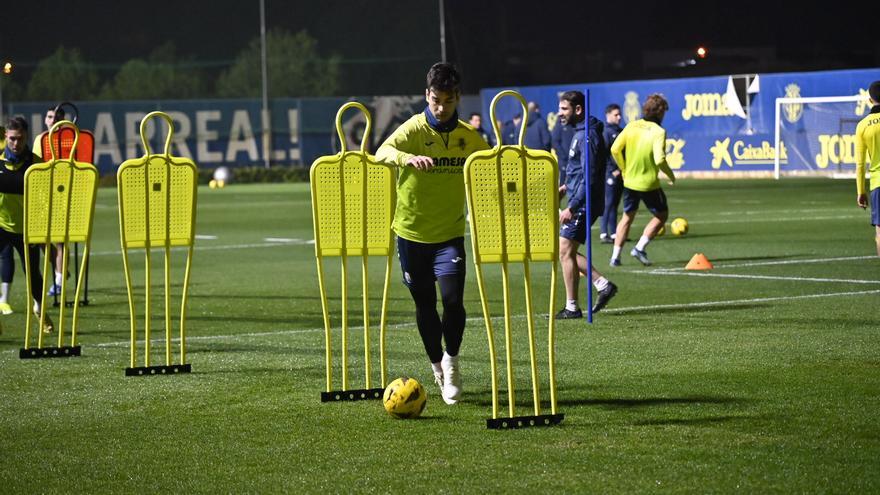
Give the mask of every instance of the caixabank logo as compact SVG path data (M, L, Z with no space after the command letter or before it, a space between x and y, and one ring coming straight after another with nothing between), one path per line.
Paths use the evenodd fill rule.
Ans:
M716 140L714 145L709 150L712 156L711 165L713 169L719 169L723 166L734 169L736 165L763 165L774 164L776 152L772 144L768 141L764 141L754 144L741 140L736 140L729 137L722 140ZM784 143L780 143L780 164L787 164L788 160L786 147Z

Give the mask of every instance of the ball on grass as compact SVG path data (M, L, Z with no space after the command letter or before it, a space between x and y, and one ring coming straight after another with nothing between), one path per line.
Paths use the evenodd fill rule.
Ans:
M387 386L383 395L383 404L386 411L392 416L399 419L408 419L418 417L425 410L427 396L424 388L417 380L407 377L402 377L394 380Z
M680 217L673 220L671 224L671 231L673 235L679 236L687 234L689 229L689 225L686 219Z

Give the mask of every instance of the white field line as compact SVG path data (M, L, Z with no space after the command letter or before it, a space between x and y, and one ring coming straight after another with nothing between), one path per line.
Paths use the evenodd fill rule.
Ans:
M602 312L613 313L623 313L639 311L647 311L661 309L681 309L705 307L712 307L732 305L762 303L782 301L836 297L858 295L880 294L880 289L871 290L844 292L811 294L795 296L785 296L718 301L711 301L692 303L640 306L606 309Z
M692 276L697 277L724 278L756 279L769 280L795 281L816 282L846 283L855 284L880 284L880 280L844 279L824 278L802 277L780 276L747 275L739 274L727 274L703 272L696 272L690 271L686 272L678 271L652 271L646 273L652 275Z
M795 296L784 296L746 299L711 301L692 303L652 305L606 309L601 312L614 314L663 309L681 309L707 307L716 307L795 300L859 295L880 294L880 289L874 290L811 294ZM266 332L258 332L235 334L196 336L187 337L187 341L216 341L231 340L304 333L323 332L325 328L294 329ZM130 340L96 344L91 347L115 347L129 345ZM409 328L414 328L414 322L386 325L386 329ZM469 323L476 323L483 322L483 316L466 318ZM526 319L526 314L511 315L512 319ZM493 322L503 322L503 316L496 316L491 318ZM364 326L352 326L348 329L354 331L362 330ZM547 317L547 314L535 314L536 320ZM152 339L151 343L164 343L164 339ZM370 327L378 332L378 324ZM179 341L175 337L172 341ZM144 341L139 341L140 345Z
M203 246L198 245L193 249L196 251L226 250L258 248L290 246L290 245L299 246L309 246L314 245L314 240L294 239L287 239L284 241L258 243L238 244L223 245ZM102 251L92 252L90 256L121 256L121 250L114 251ZM174 247L171 251L187 251L187 247ZM162 248L155 248L154 251L158 251Z
M714 267L719 269L726 268L735 268L761 266L797 264L824 263L843 261L851 261L877 258L873 255L865 256L836 257L824 258L802 259L771 261L766 261L750 262L734 264L718 264ZM653 270L650 272L676 272L686 270L682 267L676 268L662 268Z

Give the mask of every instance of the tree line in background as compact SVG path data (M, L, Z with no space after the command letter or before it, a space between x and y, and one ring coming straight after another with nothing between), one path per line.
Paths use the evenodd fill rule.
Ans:
M125 62L112 77L99 77L102 71L97 65L86 60L80 50L61 46L52 54L38 62L28 82L22 85L13 80L4 82L4 100L9 101L62 101L213 98L252 98L261 96L261 44L258 36L240 52L232 63L203 63L191 57L181 56L172 42L159 45L145 58L136 58ZM267 31L268 97L336 96L342 88L341 58L335 55L325 56L319 53L317 41L304 30L294 34L281 29Z

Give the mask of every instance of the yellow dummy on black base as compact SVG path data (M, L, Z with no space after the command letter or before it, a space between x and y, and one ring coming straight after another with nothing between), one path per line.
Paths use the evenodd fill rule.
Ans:
M140 132L145 152L143 157L125 161L117 171L120 234L131 321L130 367L125 370L126 376L156 375L190 372L192 367L186 363L186 310L194 241L197 188L197 166L191 159L172 156L170 150L174 128L172 118L163 112L151 112L141 121ZM150 365L151 325L151 249L162 249L164 254L165 364L156 366ZM179 334L179 363L172 364L171 281L171 247L182 247L187 249L180 307ZM137 335L135 303L129 252L142 249L145 253L144 312L144 339L143 366L137 366ZM147 139L147 123L157 116L167 123L168 133L163 154L152 154Z
M33 164L24 174L24 228L23 239L26 249L29 245L38 244L46 246L42 272L44 276L41 290L43 303L39 316L39 328L46 329L50 321L46 311L47 290L52 277L52 267L49 256L51 245L59 243L63 245L63 259L62 274L68 271L68 251L71 243L84 243L84 256L76 279L75 300L79 302L90 245L98 172L94 165L75 160L80 131L72 122L62 121L55 124L49 132L49 155L51 159L45 163ZM20 358L57 357L80 355L81 350L76 341L79 305L73 305L70 343L69 347L64 345L65 305L61 305L57 325L57 347L43 347L43 332L37 332L37 348L30 347L32 320L32 311L27 311L24 348L20 352ZM58 158L52 137L61 129L74 135L67 158ZM28 307L33 306L30 277L27 276ZM66 279L61 282L61 299L65 300L68 288ZM30 266L30 256L25 256L25 273L38 268Z
M335 155L317 158L310 171L316 261L325 330L325 343L326 391L321 394L321 402L348 400L381 399L386 382L385 338L386 318L394 238L391 228L396 200L395 170L379 162L365 150L371 128L371 115L361 103L351 102L342 106L337 113L336 126L342 149ZM365 380L364 389L350 389L348 377L348 350L347 259L350 255L361 257L363 310ZM379 344L381 379L379 387L373 387L371 379L370 320L368 286L368 260L370 256L384 257L386 266L381 311ZM341 257L341 389L333 390L332 335L323 265L324 257ZM366 126L359 151L347 151L341 121L343 113L350 108L358 108L366 116Z
M558 253L558 238L559 206L557 161L550 152L526 148L523 143L528 117L525 100L515 91L501 91L491 102L491 120L500 144L500 133L495 116L496 103L504 96L513 96L521 102L523 116L518 145L498 145L492 149L474 153L465 161L464 176L469 211L473 254L489 346L492 381L492 418L487 420L487 428L502 429L554 425L562 421L563 415L557 413L556 404L553 312L555 305L555 293ZM509 263L521 263L523 267L534 416L516 416L513 359L513 342L510 303L510 285L508 267ZM551 414L541 414L541 402L537 363L530 265L534 262L549 262L551 266L548 342L550 404ZM494 334L483 275L483 265L497 263L501 265L503 292L508 403L509 416L499 419L498 379Z

